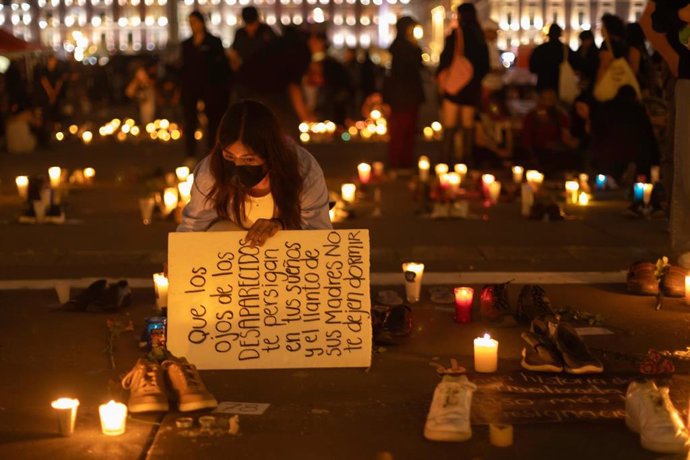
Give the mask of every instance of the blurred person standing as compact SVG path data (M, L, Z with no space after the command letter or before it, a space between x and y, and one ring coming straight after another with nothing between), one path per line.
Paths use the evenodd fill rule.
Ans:
M241 14L244 25L236 31L234 39L230 49L230 62L233 70L238 71L244 63L264 47L270 44L276 37L274 30L266 24L260 21L258 10L253 6L247 6L242 9Z
M154 121L156 113L156 101L157 97L156 90L156 83L149 73L144 65L137 65L134 76L127 86L125 92L126 96L130 99L136 102L139 113L139 122L144 125Z
M182 99L184 114L184 133L187 158L194 158L196 153L196 145L195 132L198 126L197 103L203 102L207 123L205 135L209 149L214 146L218 125L229 103L230 75L230 68L221 40L208 32L203 15L198 11L193 11L189 16L189 22L192 32L192 36L182 42L182 64L181 81Z
M646 94L652 93L656 82L656 78L654 66L652 62L651 56L648 50L643 30L639 23L630 23L626 25L625 35L629 49L632 70L637 69L635 72L641 91Z
M547 41L535 48L530 57L529 62L530 71L537 76L537 91L541 92L546 89L553 89L559 97L563 96L559 93L560 71L560 66L566 60L574 70L579 68L577 55L565 44L561 42L560 38L562 33L562 28L556 23L550 25L547 36ZM563 55L567 52L567 58Z
M595 82L598 68L599 50L595 42L594 35L590 30L584 30L578 35L580 45L576 53L579 62L580 84L584 91L591 91L592 87Z
M413 29L418 23L408 15L398 19L396 25L396 36L389 49L392 59L390 74L386 78L384 82L383 93L384 102L390 106L391 111L389 123L389 129L390 139L388 147L389 166L394 169L405 168L412 168L414 160L413 155L419 108L424 100L421 72L423 68L422 51L414 37Z
M49 143L52 133L55 128L55 124L60 120L61 106L63 100L65 80L66 76L57 59L55 55L50 55L47 59L45 66L37 68L35 77L37 101L41 111L41 117L42 119L40 132L38 138L40 143L45 146Z
M482 89L482 81L490 69L489 52L482 28L478 21L475 6L470 3L463 3L457 7L458 21L458 29L454 29L446 38L440 60L437 75L450 67L454 57L458 52L472 64L473 74L468 83L455 94L442 93L442 122L444 131L443 150L443 158L450 164L460 159L471 167L473 163L474 129L476 112L481 103ZM456 155L455 138L458 131L458 123L461 128L461 155ZM456 45L460 33L463 44Z

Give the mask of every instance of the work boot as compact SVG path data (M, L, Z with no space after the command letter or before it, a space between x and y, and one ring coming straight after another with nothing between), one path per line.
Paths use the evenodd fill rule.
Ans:
M131 413L168 411L169 406L166 394L162 367L157 363L141 358L140 358L132 369L122 380L122 387L131 391L128 403L128 408Z
M218 404L216 399L206 388L202 381L199 373L195 366L191 364L184 358L173 358L163 362L163 367L167 372L168 377L177 399L180 412L186 412L204 409L211 409L216 408Z
M424 430L425 438L435 441L464 441L470 439L472 435L470 420L471 405L473 392L478 388L469 381L465 375L457 376L446 375L436 388L433 397Z
M688 431L684 425L680 415L671 402L668 388L658 388L653 381L631 382L626 393L626 425L634 432L639 433L642 447L653 452L664 453L682 453L688 450L690 444Z

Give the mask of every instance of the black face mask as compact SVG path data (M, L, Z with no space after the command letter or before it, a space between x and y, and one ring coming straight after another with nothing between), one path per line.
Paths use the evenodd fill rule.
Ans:
M237 166L232 162L224 159L224 172L229 175L231 179L237 182L246 189L251 189L263 180L266 175L263 165L249 166Z

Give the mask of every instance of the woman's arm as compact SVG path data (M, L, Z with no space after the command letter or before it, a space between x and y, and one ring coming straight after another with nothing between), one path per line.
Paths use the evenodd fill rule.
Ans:
M652 15L656 8L654 1L649 1L646 6L639 20L639 23L644 32L647 39L655 50L664 58L674 76L678 76L679 56L669 43L665 35L655 31L652 25Z
M208 165L208 157L201 161L194 171L194 183L191 189L191 197L190 202L183 208L181 221L176 231L181 232L205 231L219 218L211 200L206 200L211 187L212 179Z

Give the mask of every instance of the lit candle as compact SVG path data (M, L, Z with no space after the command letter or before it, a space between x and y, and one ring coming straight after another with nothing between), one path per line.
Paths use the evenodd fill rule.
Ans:
M164 190L163 197L163 201L165 208L165 213L169 214L177 208L179 200L177 188L173 187L169 187Z
M528 170L525 174L527 182L531 185L534 191L537 191L542 184L544 179L544 175L536 170Z
M95 169L91 167L84 168L83 175L87 183L92 183L93 180L95 176Z
M407 262L409 263L403 263L402 268L404 273L407 301L411 303L419 302L421 290L421 285L424 269L424 263Z
M446 189L450 187L450 182L449 175L448 173L444 173L439 175L438 176L439 184L441 188Z
M460 175L461 179L462 181L466 175L468 171L468 168L466 164L460 163L454 165L454 171Z
M82 133L82 140L87 146L93 139L93 134L92 132L87 130Z
M111 436L115 436L123 434L125 432L127 412L127 406L121 403L117 403L112 400L105 404L99 405L99 411L102 430L103 434Z
M489 198L489 185L495 182L495 176L494 176L490 174L485 174L481 176L482 182L482 189L485 196L485 197Z
M384 163L380 161L375 161L377 162L373 162L373 171L375 178L379 178L383 177L384 173Z
M635 202L642 202L644 198L644 183L638 182L634 184L633 194L633 198Z
M76 420L77 411L79 404L79 400L70 398L60 398L51 402L51 406L56 413L59 433L63 436L69 436L73 434Z
M186 166L176 167L175 171L178 181L182 182L186 180L190 173L190 168Z
M578 181L565 181L566 200L570 203L575 205L578 201L578 192L580 187Z
M62 172L61 168L57 166L49 167L48 171L51 187L55 188L59 186L61 182L61 178Z
M522 182L524 173L524 168L521 166L513 166L512 169L514 183L519 184Z
M489 198L492 204L496 204L498 202L500 195L501 188L501 184L499 181L495 181L490 183L487 185Z
M474 338L474 361L475 371L483 373L488 373L495 372L497 369L498 356L497 358L498 341L491 338L488 333L482 337Z
M645 183L643 186L643 202L645 206L649 205L651 201L651 197L653 189L653 184L651 183Z
M471 322L471 314L473 301L474 289L467 287L457 287L454 289L455 299L455 322L462 324L466 324Z
M26 199L28 196L28 190L29 180L27 176L17 176L15 180L19 196L23 199Z
M498 447L510 447L513 443L513 426L508 424L495 424L491 423L490 426L490 442L493 446Z
M361 184L365 185L369 183L371 176L372 166L367 163L360 163L357 167L359 180Z
M606 187L607 181L607 176L603 174L598 174L596 177L596 186L597 190L602 190Z
M343 201L347 203L352 203L355 201L356 189L356 185L352 183L346 183L341 186L341 193Z
M187 181L178 183L178 190L181 202L186 205L190 201L191 197L191 191L192 183Z
M455 172L451 172L447 174L446 173L446 178L447 184L451 192L454 194L458 191L461 183L461 179L459 174Z
M578 197L578 205L583 206L587 206L589 202L589 196L588 194L584 192L580 192L579 196Z
M685 278L685 300L686 304L690 305L690 275L686 275ZM690 413L689 415L689 422L690 420Z
M162 310L163 308L167 308L167 304L169 281L167 277L166 277L164 273L154 273L153 277L156 299L156 305L158 310Z
M422 182L428 181L429 176L430 162L428 156L421 156L418 161L419 177Z
M444 163L440 163L435 166L435 173L437 177L439 177L444 174L447 174L449 170L449 166Z
M650 180L652 184L657 184L660 180L660 166L651 166L650 171Z
M432 128L427 126L423 128L423 134L426 141L430 141L433 139L434 133L433 129Z

